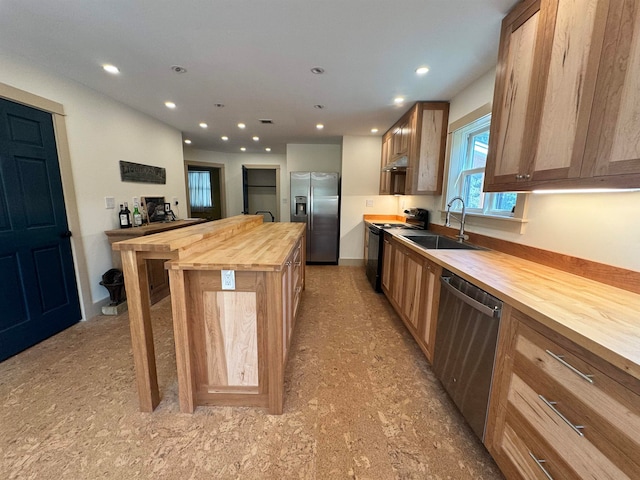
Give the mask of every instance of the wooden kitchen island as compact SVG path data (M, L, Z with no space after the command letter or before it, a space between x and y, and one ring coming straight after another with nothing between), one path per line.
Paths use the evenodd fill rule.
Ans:
M180 407L182 412L193 412L196 405L232 405L266 407L273 414L281 414L283 409L284 370L300 295L304 285L305 224L289 223L266 223L218 243L215 247L167 263L170 277L179 386Z
M255 286L257 351L262 361L258 367L258 394L249 394L254 398L262 398L260 405L268 406L272 413L281 413L283 388L276 392L276 383L282 380L288 342L293 324L294 307L304 285L304 230L299 224L263 224L263 216L241 215L216 221L114 243L112 247L121 253L127 294L132 343L140 410L147 412L153 411L160 401L150 311L147 259L158 259L176 261L171 266L172 295L175 290L178 301L172 299L181 411L193 411L195 399L193 395L194 367L188 338L192 338L193 325L186 323L192 314L191 305L186 305L195 296L184 290L185 278L188 285L190 274L179 273L187 270L180 262L196 268L212 271L214 266L224 266L226 270L239 270L236 274L237 291L245 286L245 271L265 272ZM274 345L264 343L277 333L263 327L273 324L278 332L284 331L289 338L283 340L285 334L279 335ZM279 350L281 362L279 366L269 357L273 350ZM273 293L273 283L277 280L281 281L276 297L266 297ZM273 317L277 313L288 324L278 327ZM229 322L231 317L225 309L224 321ZM264 366L264 359L269 359L269 373ZM212 255L211 262L206 259L208 254ZM203 266L206 261L211 264L207 267ZM246 390L246 384L239 390ZM275 371L270 371L272 363Z

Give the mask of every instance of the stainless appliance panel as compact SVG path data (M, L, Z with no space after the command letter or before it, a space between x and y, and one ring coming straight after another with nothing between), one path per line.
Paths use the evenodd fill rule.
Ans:
M309 205L307 205L303 213L299 213L296 203L296 199L300 197L306 198L308 204L310 193L310 179L311 177L310 172L291 172L290 177L291 216L291 221L293 222L308 223Z
M470 283L446 271L441 279L442 285L439 309L433 367L436 375L475 433L483 440L492 378L502 302Z
M335 173L309 172L291 172L291 222L307 222L307 262L338 263L339 236L339 175Z
M337 262L338 240L338 207L339 201L337 196L333 197L318 197L313 194L313 203L310 221L311 239L309 253L309 261L316 262Z
M381 268L380 268L382 260L382 240L381 238L382 230L376 226L369 226L368 255L366 266L366 276L376 292L381 292Z

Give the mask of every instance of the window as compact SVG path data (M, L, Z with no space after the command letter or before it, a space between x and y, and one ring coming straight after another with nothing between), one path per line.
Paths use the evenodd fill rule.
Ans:
M202 211L202 209L212 207L211 182L210 173L207 171L188 171L188 178L190 201L191 208L195 211Z
M514 193L487 193L483 191L485 167L488 149L491 114L490 113L467 123L452 131L449 171L449 178L447 188L447 200L456 196L463 197L467 213L495 216L513 216L518 195ZM459 204L454 204L454 208L460 208Z

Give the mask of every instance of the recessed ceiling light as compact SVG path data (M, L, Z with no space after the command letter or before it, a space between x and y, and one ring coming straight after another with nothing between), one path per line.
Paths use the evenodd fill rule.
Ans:
M229 137L227 136L221 136L221 139L224 141L228 141L229 139Z
M324 74L325 72L324 68L320 67L314 67L310 69L313 74Z
M198 125L202 128L205 129L208 127L208 124L204 122L202 122Z
M429 72L429 68L425 66L423 66L416 69L416 74L421 75L423 75Z
M271 150L271 148L270 147L266 147L265 150L265 151L270 152Z
M237 124L238 128L242 129L246 128L246 125L243 123L239 123Z
M106 64L102 65L102 67L105 71L112 74L116 74L120 73L119 69L115 66L110 64Z
M396 97L395 99L394 97L394 102L396 105L400 105L404 103L404 98L402 97Z
M245 150L246 152L246 147L241 147L240 150L244 152Z
M193 142L189 139L186 139L185 138L184 143L189 145Z
M174 102L168 101L164 103L167 108L174 109L176 108L176 104Z
M378 131L378 129L376 128L372 128L371 131L371 133L377 133Z
M324 127L324 125L322 124L317 124L316 127L318 130L322 130Z
M257 142L259 141L259 137L258 136L254 136L252 137L253 141Z

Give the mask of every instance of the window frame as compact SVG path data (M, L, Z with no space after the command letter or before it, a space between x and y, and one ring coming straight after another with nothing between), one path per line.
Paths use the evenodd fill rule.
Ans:
M462 189L461 185L463 173L479 169L458 169L452 174L452 163L466 162L467 158L461 158L462 153L453 145L455 132L491 114L491 103L487 103L450 124L448 129L445 174L443 189L441 213L443 219L446 212L449 199L459 195ZM520 225L520 233L522 233L524 226L527 222L526 215L529 194L521 192L512 192L517 194L516 203L512 213L501 210L495 210L495 205L498 193L511 193L509 192L484 192L483 209L469 208L465 210L470 223L502 230L507 229L513 230L518 228L508 224ZM460 213L461 205L457 202L453 206L451 211ZM480 127L470 131L474 134L481 132L484 128ZM490 119L487 126L490 130Z

